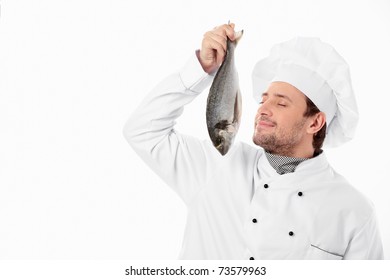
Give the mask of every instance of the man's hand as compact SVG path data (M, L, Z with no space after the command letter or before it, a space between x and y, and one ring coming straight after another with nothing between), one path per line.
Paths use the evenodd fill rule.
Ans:
M226 54L227 38L231 40L235 40L234 23L229 23L216 27L212 30L205 33L202 42L201 50L198 53L198 59L204 70L206 72L210 74L214 72L222 63Z

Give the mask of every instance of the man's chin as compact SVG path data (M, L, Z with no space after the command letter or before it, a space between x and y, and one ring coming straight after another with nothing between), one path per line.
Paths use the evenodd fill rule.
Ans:
M258 138L260 137L253 137L253 139L252 139L254 144L258 146L263 147L263 142Z
M257 134L254 135L252 141L253 139L254 144L261 147L265 149L267 149L275 144L276 140L274 135L273 134L269 134L263 133L261 135Z

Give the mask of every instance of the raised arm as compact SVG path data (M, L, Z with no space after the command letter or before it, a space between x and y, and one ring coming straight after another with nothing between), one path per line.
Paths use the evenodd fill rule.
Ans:
M133 113L127 122L123 130L124 136L137 153L149 166L156 173L182 197L184 201L188 201L196 193L206 180L210 154L205 144L194 137L180 134L174 128L176 119L182 114L185 105L189 103L211 83L213 79L212 73L218 68L223 59L227 33L231 31L234 35L232 25L224 25L205 33L202 43L202 49L196 52L180 71L169 76L165 79L152 90Z

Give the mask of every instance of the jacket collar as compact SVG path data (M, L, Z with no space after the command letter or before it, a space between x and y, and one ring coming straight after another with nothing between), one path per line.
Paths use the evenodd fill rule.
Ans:
M278 174L285 174L294 172L298 165L304 161L308 160L308 158L300 158L290 157L272 154L268 152L265 151L265 154L271 166L275 169Z
M263 149L260 148L255 180L259 180L263 183L275 183L276 185L285 186L287 187L293 185L300 184L316 175L316 178L328 170L329 164L325 154L325 152L323 152L319 155L313 158L306 160L302 162L296 167L295 172L285 174L281 175L276 172L269 162L265 153Z

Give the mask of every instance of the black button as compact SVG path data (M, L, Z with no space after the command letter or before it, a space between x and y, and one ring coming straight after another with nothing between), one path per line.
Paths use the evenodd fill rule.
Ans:
M250 257L249 260L254 260L254 257Z
M298 192L298 196L302 196L304 194L302 192Z
M264 188L268 188L269 187L268 184L264 184Z
M253 223L257 223L257 219L255 218L253 219L252 220Z
M294 232L290 231L289 234L291 236L295 235L294 234Z

